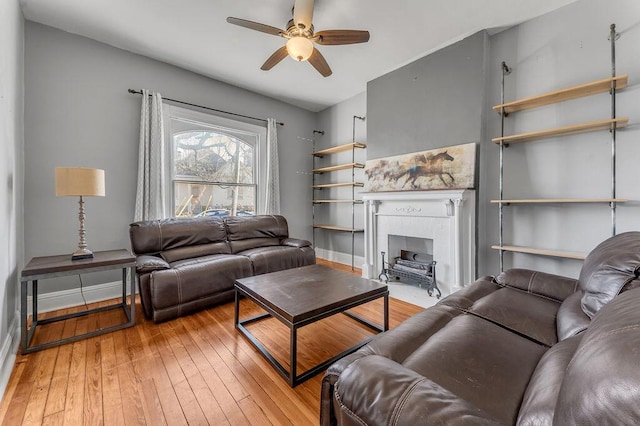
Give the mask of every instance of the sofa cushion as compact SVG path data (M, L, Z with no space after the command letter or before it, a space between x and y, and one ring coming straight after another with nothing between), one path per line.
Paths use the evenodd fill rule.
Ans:
M214 293L233 289L235 280L252 275L251 262L245 257L221 254L184 260L171 264L172 269L152 272L149 284L151 301L154 309L161 310L165 308L181 305L210 295Z
M504 287L476 301L468 310L470 313L486 319L547 346L551 346L557 343L556 316L561 304L560 302L555 300L521 290L508 287Z
M279 246L261 247L238 252L237 254L248 258L251 262L253 270L253 274L257 275L272 272L315 264L315 251L310 247L297 248L289 246Z
M137 222L130 225L130 239L134 254L156 254L181 247L196 246L201 244L218 243L226 241L226 232L223 219L215 217L202 217L200 218L176 218Z
M218 254L230 254L230 249L228 243L223 241L221 242L181 247L163 251L160 254L163 259L170 263L181 260Z
M434 382L491 416L506 424L515 423L523 396L532 373L547 348L488 321L473 315L463 314L452 319L401 363L406 367Z
M265 237L263 238L253 238L235 241L230 241L232 253L237 254L247 250L263 247L271 247L280 246L280 238L271 238Z
M579 335L565 340L555 345L546 352L539 362L526 390L520 410L517 425L522 426L533 426L552 425L556 403L565 372L583 336Z
M436 305L417 314L409 318L394 328L394 333L383 333L378 335L367 345L356 352L364 356L374 354L384 356L393 360L398 363L402 363L432 336L448 324L452 319L464 314L463 312L451 307L444 305ZM342 364L341 360L335 364Z
M585 332L573 358L568 366L561 386L554 416L554 425L640 425L640 350L640 311L637 304L640 299L640 289L634 289L619 295L600 310L593 318L590 326Z
M458 291L443 299L439 304L451 306L490 321L545 345L550 346L557 342L556 323L556 315L561 304L557 299L526 291L528 285L523 285L524 289L512 288L510 279L509 286L499 284L490 277L483 277L472 284ZM530 280L518 282L516 278L516 285L522 284ZM501 274L504 280L511 274ZM538 290L549 286L545 285L536 287ZM532 274L526 274L530 279ZM525 276L522 274L515 274L519 276ZM568 287L573 288L573 283ZM576 286L577 281L573 280Z
M283 216L275 215L262 215L264 216L246 217L229 217L225 218L225 222L227 230L227 236L231 247L232 253L237 253L252 248L279 245L283 239L288 238L288 225L286 220Z
M619 234L604 241L591 251L584 261L579 278L580 286L584 293L581 304L583 310L589 317L593 317L600 309L618 295L624 286L638 277L640 268L640 232L627 232Z

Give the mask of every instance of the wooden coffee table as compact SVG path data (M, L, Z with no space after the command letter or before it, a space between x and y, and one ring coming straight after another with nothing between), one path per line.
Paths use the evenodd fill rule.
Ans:
M335 356L298 375L296 371L297 353L297 330L304 326L338 313L343 313L374 330L380 332L388 330L388 290L386 285L321 265L311 265L277 272L240 279L235 282L235 295L234 324L289 383L293 387L318 374L339 359L356 350L370 341L370 337ZM275 317L290 329L290 371L287 371L244 326L268 317ZM347 311L349 309L382 297L384 298L383 319L382 327ZM257 316L240 320L239 315L239 300L242 294L268 312Z

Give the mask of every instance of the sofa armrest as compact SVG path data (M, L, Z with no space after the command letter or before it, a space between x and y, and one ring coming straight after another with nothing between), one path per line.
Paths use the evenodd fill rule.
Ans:
M345 369L336 383L334 392L335 416L339 424L351 425L366 424L409 425L426 424L467 425L497 425L501 423L495 418L427 378L385 357L371 355L354 362Z
M136 257L136 270L138 274L143 274L152 272L158 270L170 269L170 265L166 261L160 257L151 255L141 255Z
M328 368L323 378L321 388L320 426L330 426L335 423L335 418L334 414L333 401L334 387L336 382L344 370L352 363L361 358L370 355L367 345L358 351L340 359Z
M497 276L495 280L498 284L519 289L553 299L558 301L562 301L579 289L579 283L577 279L530 270L524 269L510 269Z
M311 246L311 244L309 241L300 239L290 238L286 238L282 240L281 244L284 245L299 248Z

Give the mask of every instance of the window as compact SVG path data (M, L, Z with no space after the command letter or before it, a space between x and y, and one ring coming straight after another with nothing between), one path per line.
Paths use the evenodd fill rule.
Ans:
M170 160L170 174L172 195L169 209L175 217L208 216L245 216L254 215L261 211L261 199L259 192L261 173L265 168L260 163L266 138L266 130L262 127L189 110L173 106L166 106L167 143Z

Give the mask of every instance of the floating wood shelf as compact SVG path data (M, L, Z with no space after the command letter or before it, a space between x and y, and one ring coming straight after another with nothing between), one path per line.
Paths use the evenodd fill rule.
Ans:
M313 188L320 189L324 188L341 187L350 186L359 187L363 187L365 183L359 182L346 182L342 183L338 183L322 184L317 184L312 186Z
M362 204L363 202L362 200L346 199L332 199L328 200L312 200L313 203L345 203Z
M543 106L578 98L606 92L610 91L613 81L616 89L621 89L627 86L628 80L628 74L618 76L595 81L555 91L494 106L493 109L499 113L503 110L507 114L519 111Z
M364 232L364 229L352 228L338 226L330 225L323 225L315 224L317 225L313 225L313 228L339 231L348 232Z
M562 258L581 260L585 259L587 254L583 253L564 251L541 249L529 247L504 245L502 246L495 245L490 247L494 249L512 252L522 253L546 256Z
M621 203L628 202L628 199L618 198L596 199L577 198L575 199L508 199L499 200L495 199L490 201L491 203L514 204L534 204L538 203L541 204L548 203L546 204L559 203L612 203L610 202Z
M355 168L364 168L365 166L364 164L355 162L354 163L350 163L346 164L330 166L318 168L312 170L313 173L319 173L330 172Z
M341 152L348 151L354 148L362 149L366 148L366 144L358 142L350 143L329 148L317 151L312 153L312 155L319 157L330 154Z
M554 128L540 131L530 132L494 138L491 140L497 144L501 143L506 144L520 143L555 137L570 135L605 129L610 130L614 127L619 128L625 127L628 123L628 117L619 117L619 118L597 121L575 125Z

